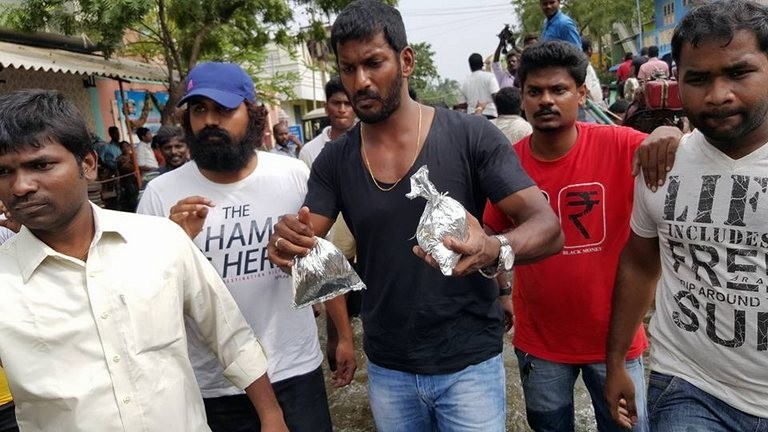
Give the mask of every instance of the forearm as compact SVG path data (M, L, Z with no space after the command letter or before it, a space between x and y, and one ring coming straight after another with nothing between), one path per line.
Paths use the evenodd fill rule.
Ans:
M624 368L625 358L637 331L643 320L653 298L655 290L655 284L658 278L658 264L655 264L625 248L621 256L613 292L611 313L606 352L606 363L609 368L617 367Z
M346 305L346 297L342 295L324 302L327 313L336 328L339 340L339 343L344 342L352 344L353 342L353 333L350 322Z
M559 222L554 214L543 213L540 217L528 219L515 229L514 229L503 234L508 240L515 254L515 264L524 264L534 262L557 253L562 249L564 238Z
M283 414L281 409L276 399L274 392L267 374L265 373L245 389L246 393L256 410L260 421L263 427L270 425L279 425L284 423Z

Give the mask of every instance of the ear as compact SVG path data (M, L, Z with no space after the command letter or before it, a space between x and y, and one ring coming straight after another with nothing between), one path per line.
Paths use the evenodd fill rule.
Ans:
M81 165L84 177L89 181L94 181L97 179L98 157L96 151L92 150L85 155L81 163Z
M586 83L583 83L582 85L578 87L577 92L577 93L579 100L579 106L583 107L586 106L586 102L587 94L588 90L587 89Z
M406 46L400 53L399 59L400 59L403 77L407 78L413 75L415 67L416 62L415 53L411 46Z

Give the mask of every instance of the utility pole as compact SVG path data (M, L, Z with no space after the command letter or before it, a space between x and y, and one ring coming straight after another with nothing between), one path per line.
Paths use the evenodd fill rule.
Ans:
M637 51L638 56L643 45L643 25L641 11L640 0L636 0L637 16L637 20L639 36Z

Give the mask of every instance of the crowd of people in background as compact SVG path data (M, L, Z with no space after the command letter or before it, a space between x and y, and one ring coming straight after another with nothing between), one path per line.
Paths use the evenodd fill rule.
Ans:
M115 125L108 129L109 142L94 137L73 104L56 91L28 89L0 96L0 366L0 431L333 431L326 386L348 386L358 369L351 319L362 320L368 398L377 431L505 431L507 411L502 339L511 328L529 428L538 431L571 431L575 429L574 384L580 376L590 395L598 431L768 431L768 334L765 278L768 268L768 8L749 0L716 0L692 9L674 30L669 58L661 58L657 45L626 53L616 71L616 100L609 104L591 61L593 45L555 0L541 0L542 30L517 39L505 27L488 66L479 52L468 56L470 73L452 110L423 105L407 84L418 62L397 9L376 0L355 0L340 13L331 27L330 42L339 72L325 84L327 126L305 144L281 120L271 126L251 77L239 64L199 62L185 78L185 93L179 101L181 126L139 127L126 138ZM315 246L321 236L338 247L368 287L364 293L335 297L318 309L294 309L290 267ZM414 238L425 204L408 198L411 174L426 165L431 183L466 209L466 238L444 237L443 246L461 256L448 277ZM662 125L649 134L619 124L637 107L639 95L673 79L692 131ZM592 105L616 114L612 125L587 122ZM322 352L315 317L324 310L328 343ZM263 137L271 132L275 146L264 152ZM655 300L648 335L643 321ZM327 360L332 376L324 377L323 360Z

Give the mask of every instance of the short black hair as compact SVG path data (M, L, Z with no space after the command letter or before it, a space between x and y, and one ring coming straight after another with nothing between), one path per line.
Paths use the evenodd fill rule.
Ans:
M480 54L476 53L474 53L470 55L468 60L471 71L475 71L479 70L483 68L484 62L483 58Z
M658 57L659 51L659 50L658 46L653 45L655 46L650 46L648 49L648 56L652 58L654 57Z
M592 39L588 36L582 36L581 38L582 42L581 47L582 47L582 51L586 53L588 50L592 50L593 48L593 44Z
M527 34L526 34L523 40L523 43L526 44L531 41L534 40L538 40L539 38L539 34L537 33L529 33Z
M329 80L325 85L324 89L326 100L327 102L335 93L341 93L346 94L345 90L339 77L337 76L332 76Z
M169 142L174 138L184 139L184 135L182 129L176 126L161 126L158 130L154 136L153 135L152 146L154 148L160 148L164 145Z
M640 54L641 56L645 56L648 55L648 47L643 46L641 49Z
M94 149L92 140L85 120L74 104L57 91L37 89L25 89L11 92L0 96L0 154L6 154L10 152L18 152L28 146L40 148L53 139L59 143L75 156L76 160L80 162Z
M400 53L408 44L404 24L401 15L398 10L377 0L356 0L349 4L338 16L332 26L330 42L334 54L338 56L338 45L351 40L368 41L382 32L386 41L396 53Z
M768 8L753 1L745 0L716 0L693 9L683 18L674 31L671 41L672 55L676 64L680 67L680 55L684 43L689 43L694 47L705 41L723 41L726 46L732 39L735 33L741 30L745 30L755 34L759 48L764 54L768 55Z
M634 57L633 53L629 52L627 52L626 54L625 52L624 58L625 62L626 60L630 60Z
M140 127L136 129L136 133L140 140L144 135L145 137L146 133L150 131L148 128L144 127Z
M577 86L583 85L586 77L587 66L589 61L584 53L575 45L571 43L558 40L550 40L530 46L528 49L524 50L521 56L518 71L518 77L524 86L527 76L530 72L552 67L560 67L565 68L574 80Z
M521 97L520 90L515 87L503 87L493 97L494 103L499 114L504 115L519 115L521 112Z
M116 126L110 126L108 129L108 134L110 138L115 140L119 140L120 136L120 131L118 127Z

